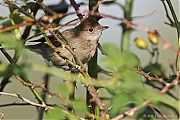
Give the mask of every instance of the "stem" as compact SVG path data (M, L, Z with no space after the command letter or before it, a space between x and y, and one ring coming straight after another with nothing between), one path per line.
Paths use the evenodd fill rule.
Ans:
M48 87L49 79L49 74L45 74L43 79L44 89L42 89L41 94L41 96L44 101L45 103L46 101L47 95L46 95ZM42 120L43 118L44 111L45 109L41 107L38 109L38 120Z
M124 51L129 51L130 45L130 35L132 31L132 29L127 27L127 25L123 23L121 25L123 29L123 31L121 41L121 50ZM133 3L134 0L126 0L126 2L124 8L124 18L128 20L131 20L132 9Z
M172 5L170 0L166 0L167 3L169 7L174 20L177 31L178 37L178 46L180 42L180 26L178 22L178 20ZM176 60L176 70L178 70L178 55L177 53ZM180 50L180 49L179 45L178 48L178 54Z
M28 86L35 96L37 98L38 102L44 105L46 105L42 98L40 96L35 88ZM11 64L14 64L19 70L19 68L15 62L6 51L2 48L0 49L1 51ZM23 78L23 82L24 81L31 84L31 83L27 78ZM21 79L22 80L21 76L17 75L15 75L16 79L19 80Z
M98 54L97 53L97 49L93 57L88 63L88 72L90 76L90 77L95 78L97 78L97 58ZM86 98L86 103L88 107L90 104L91 108L91 113L95 114L95 103L94 102L90 102L92 98L92 97L89 92L88 90L86 94L87 95ZM93 10L93 7L97 5L98 1L99 0L89 0L89 11ZM97 12L98 12L98 8L94 11ZM90 16L95 18L97 16Z

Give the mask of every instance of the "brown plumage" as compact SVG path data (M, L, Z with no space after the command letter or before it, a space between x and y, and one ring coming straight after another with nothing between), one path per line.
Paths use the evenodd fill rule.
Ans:
M75 55L81 60L83 64L87 63L93 56L95 52L98 45L98 41L100 36L101 36L103 29L109 28L106 26L102 26L94 19L89 17L86 19L77 26L73 28L69 29L66 30L62 32L62 35L69 41L72 46L74 50ZM46 44L45 43L44 44L45 40L44 38L40 38L37 42L42 42L34 45L29 45L27 46L30 50L35 52L41 55L45 59L47 64L52 65L58 67L62 67L67 66L67 64L65 60L63 59ZM71 60L73 60L73 57L71 53L64 47L51 35L49 36L48 36L50 40L57 49L65 56ZM58 37L63 40L60 36Z

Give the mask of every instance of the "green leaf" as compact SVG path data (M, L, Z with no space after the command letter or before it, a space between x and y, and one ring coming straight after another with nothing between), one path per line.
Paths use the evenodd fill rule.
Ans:
M6 20L2 22L3 27L12 26L12 24L11 19L4 19Z
M3 20L7 18L7 17L0 16L0 20Z
M0 76L6 76L13 75L17 75L26 76L26 72L25 67L24 65L19 65L18 67L15 65L11 64L7 65L1 64L0 67Z
M65 118L65 113L62 109L58 107L54 107L54 109L50 110L49 109L46 117L46 119L57 120L61 120Z
M133 67L141 65L140 64L140 62L138 58L134 53L130 52L123 52L122 54L122 58L125 64L130 65L134 66Z
M13 32L16 38L19 39L21 38L21 34L18 28L14 29L12 29L8 31L4 32L5 33L9 33ZM13 19L7 19L2 23L3 27L7 27L10 26L15 25L15 23Z
M61 84L57 86L58 88L57 87L58 91L57 92L61 93L59 94L67 95L69 92L69 87L68 89L69 85L68 87L67 83L62 83L64 84Z
M128 66L126 65L133 66L138 66L140 64L139 60L136 55L130 52L121 52L121 51L118 47L117 45L110 43L105 43L107 44L103 44L102 47L104 52L107 56L102 58L102 61L108 69L113 71L116 72L114 71L119 71L124 69L124 66Z
M112 98L112 109L111 107L110 112L111 116L114 116L121 112L121 109L126 105L129 100L130 102L129 96L127 94L123 94L121 95L117 95Z
M69 119L70 120L79 120L79 119L76 115L72 114L70 114L67 116Z
M127 68L120 72L119 74L121 75L122 83L123 81L122 85L122 89L123 89L134 91L138 91L136 90L140 91L138 90L142 91L144 89L141 82L141 77L137 72L132 69Z
M159 78L160 77L166 78L165 74L163 73L165 73L165 69L163 65L158 63L153 63L155 64L151 64L147 66L143 69L144 72L149 73L150 71L150 74L148 75L156 77L155 76L156 74Z
M35 2L29 2L27 3L26 4L26 5L20 7L22 8L26 11L31 10L32 11L34 7L34 6L38 5L40 5Z
M0 47L3 48L8 49L8 50L12 49L16 50L16 56L20 56L23 52L24 46L23 45L23 41L16 39L16 37L11 33L4 33L0 34L0 39L1 37L0 42Z
M32 70L39 72L51 74L61 78L67 78L67 80L71 80L72 79L71 76L73 76L73 75L69 73L62 70L63 69L58 69L54 67L50 67L43 65L36 64L32 64L31 67ZM68 78L66 77L69 76Z
M80 100L72 100L74 101L70 101L72 102L73 108L76 112L77 113L83 115L84 115L88 112L87 111L86 103Z
M15 24L22 23L23 21L22 16L20 16L20 14L16 9L10 14L10 18L14 21Z

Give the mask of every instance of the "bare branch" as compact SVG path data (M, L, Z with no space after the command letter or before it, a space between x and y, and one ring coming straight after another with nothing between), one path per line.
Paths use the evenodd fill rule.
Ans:
M19 94L13 93L14 94L10 93L0 92L0 95L4 95L14 97L20 98L21 100L26 102L32 105L33 106L46 108L44 109L54 109L52 107L48 106L47 106L33 102L23 97Z
M135 107L127 111L122 114L120 114L117 116L111 119L112 120L118 120L123 118L127 116L131 116L138 110L142 107L147 106L150 104L151 100L149 100L145 101L140 107ZM176 79L171 82L171 83L166 85L165 88L160 91L159 94L164 94L170 89L174 86L177 85L180 80L180 73L177 73L177 75Z
M162 117L166 120L170 120L167 116L155 107L151 104L147 105L152 109L159 113L161 116Z
M13 103L1 104L0 103L0 107L4 107L13 106L33 106L29 103L21 103L11 102ZM54 106L54 104L45 104L48 106Z
M44 101L45 103L46 101L46 97L47 95L45 89L48 89L49 77L49 75L47 74L45 74L43 79L43 83L41 84L44 84L44 89L42 89L41 93L41 97ZM43 116L45 108L40 107L39 109L38 107L38 120L42 120L43 118Z
M58 42L59 42L63 45L64 45L66 49L70 52L77 61L78 63L82 68L83 69L85 70L85 68L83 64L79 58L75 55L72 49L70 49L68 45L67 45L61 40L60 39L54 32L50 30L49 32L56 38Z
M78 10L79 12L79 7L77 3L73 0L70 0L71 5L73 6L76 12L76 13L80 20L84 17L83 16L82 14L77 12Z
M138 107L135 107L121 114L120 114L117 116L111 119L112 120L119 120L127 116L133 116L136 111L143 107L148 105L149 103L150 105L150 100L145 101L141 106Z
M164 80L163 79L158 77L159 76L153 77L152 77L148 74L150 73L146 73L141 70L139 69L141 68L135 68L135 70L139 72L142 76L145 76L143 77L150 81L154 81L152 80L157 81L158 81L164 85L169 85L169 83L168 83Z
M5 0L3 1L11 7L17 9L22 13L27 16L31 18L35 18L33 16L19 7L17 5L13 4L8 0Z
M0 112L1 116L1 120L4 120L5 117L4 112Z
M102 102L97 95L97 94L91 85L84 84L84 85L88 91L91 96L92 96L92 100L96 103L100 111L100 116L104 118L106 118L106 113L103 106Z
M164 94L169 90L180 82L180 73L177 73L177 75L176 79L171 82L171 83L166 85L165 88L160 91L160 94Z

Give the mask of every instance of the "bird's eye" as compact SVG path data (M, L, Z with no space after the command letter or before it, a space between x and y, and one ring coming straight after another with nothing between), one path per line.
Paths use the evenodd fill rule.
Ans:
M92 32L93 30L93 28L89 28L89 31Z

